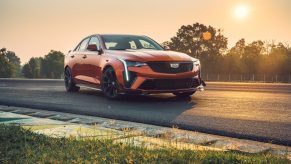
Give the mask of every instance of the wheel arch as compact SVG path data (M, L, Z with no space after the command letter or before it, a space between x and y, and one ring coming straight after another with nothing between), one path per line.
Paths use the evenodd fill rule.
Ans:
M72 69L68 66L70 65L65 65L64 68L64 72L67 68Z
M120 64L119 61L115 61L113 62L109 62L104 65L102 71L102 77L103 79L103 74L108 68L112 68L113 69L117 79L117 81L121 88L123 88L124 84L123 73L123 65L120 61Z
M72 77L72 81L75 83L77 83L77 82L74 77L73 72L70 66L68 65L67 64L64 68L64 72L65 74L65 70L68 69L69 69Z
M103 74L108 68L111 68L115 71L114 67L110 64L109 64L105 65L105 66L102 71Z

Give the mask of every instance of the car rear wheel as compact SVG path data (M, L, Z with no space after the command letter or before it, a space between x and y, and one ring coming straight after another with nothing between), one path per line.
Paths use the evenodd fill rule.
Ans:
M102 85L102 91L105 96L111 99L116 99L120 97L120 95L118 93L118 84L114 69L110 67L111 68L106 69L103 74Z
M64 78L66 90L68 92L75 92L79 91L80 87L77 87L75 83L73 81L71 72L69 68L66 68L64 74Z
M191 91L193 92L180 92L172 93L178 97L188 97L194 94L196 91Z

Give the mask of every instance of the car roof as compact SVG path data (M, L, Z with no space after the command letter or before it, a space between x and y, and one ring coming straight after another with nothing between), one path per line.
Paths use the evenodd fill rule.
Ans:
M93 34L89 36L95 36L93 35L97 36L95 35L104 36L143 36L145 35L131 34Z

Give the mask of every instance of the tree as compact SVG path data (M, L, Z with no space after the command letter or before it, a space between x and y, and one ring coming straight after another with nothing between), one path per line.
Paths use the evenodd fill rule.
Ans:
M9 62L14 65L16 70L13 73L12 77L20 77L21 75L21 65L20 58L17 56L16 55L13 51L8 51L6 52L6 56L8 60L8 62Z
M37 58L31 58L28 63L25 64L22 69L22 74L23 72L24 77L29 78L61 78L62 74L63 74L64 56L62 52L58 51L51 50L48 54L44 56L44 58L41 57Z
M64 59L64 55L62 52L58 51L51 50L43 59L41 63L41 73L44 77L49 78L61 78L63 74Z
M6 48L1 48L0 50L0 54L5 54L6 50Z
M243 73L251 74L255 74L259 72L258 69L258 64L262 58L262 53L265 51L264 46L264 42L259 40L257 41L255 41L245 47L244 52L242 57L243 71Z
M276 44L278 45L273 44L271 47L271 49L268 58L268 63L269 65L265 67L271 67L272 69L270 72L270 73L275 74L288 74L288 69L290 68L290 64L291 64L289 60L288 59L288 47L281 43Z
M235 46L231 48L228 52L223 58L223 65L221 65L223 72L225 72L229 74L238 74L242 73L242 68L241 59L243 55L245 48L245 39L240 39L235 45Z
M0 56L1 54L0 61L0 77L10 78L13 77L19 77L20 75L20 59L16 56L14 52L10 51L7 51L6 48L1 48L0 51Z
M192 25L182 26L177 32L176 36L172 37L170 42L165 44L168 44L171 49L182 52L186 53L193 57L199 58L204 66L203 68L204 72L215 72L215 73L219 72L221 68L219 66L221 62L222 58L222 53L223 55L227 48L227 38L222 35L222 31L220 29L216 29L211 26L206 26L202 24L196 23Z
M3 78L8 78L12 77L13 72L15 68L14 67L11 63L10 64L4 54L1 53L0 56L0 77Z
M33 78L33 74L29 64L27 62L22 68L22 72L24 77L29 78Z
M161 46L165 47L166 46L170 47L171 42L167 41L166 41L162 43L161 42Z
M23 72L24 77L29 78L40 78L42 77L40 73L41 65L42 58L41 57L39 58L31 58L28 63L25 64L22 69L22 74Z

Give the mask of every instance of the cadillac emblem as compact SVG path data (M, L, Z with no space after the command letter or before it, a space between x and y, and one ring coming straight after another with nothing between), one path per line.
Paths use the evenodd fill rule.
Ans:
M171 63L170 66L172 68L178 68L179 67L179 63Z

